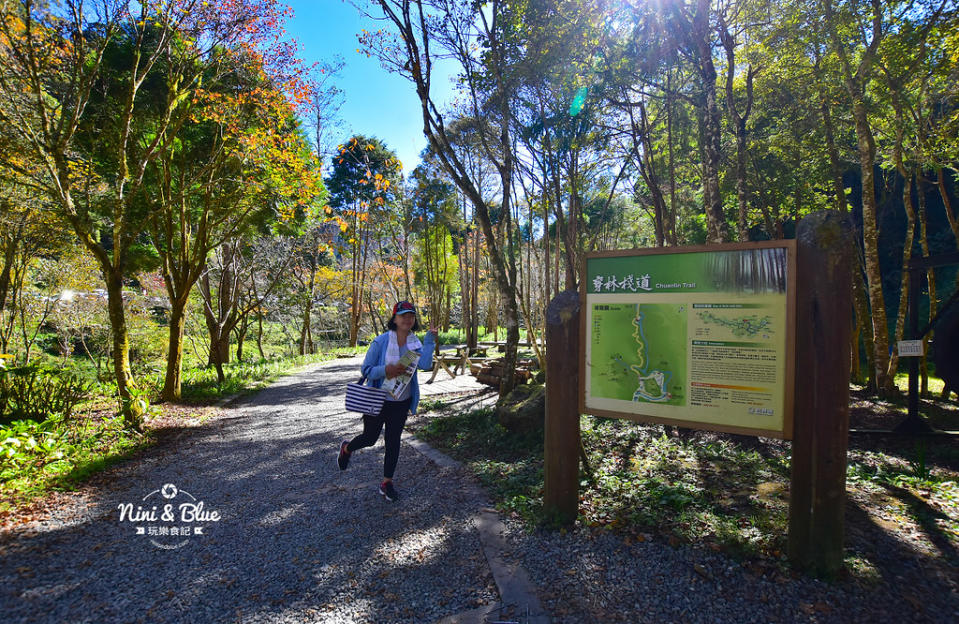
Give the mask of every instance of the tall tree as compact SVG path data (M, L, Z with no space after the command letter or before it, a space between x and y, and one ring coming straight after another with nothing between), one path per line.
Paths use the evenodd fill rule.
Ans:
M875 76L877 55L887 27L883 17L885 8L880 0L868 0L863 13L858 13L859 5L855 3L843 3L838 12L833 0L821 0L825 19L825 25L833 52L840 61L841 78L851 105L856 134L862 185L862 203L863 237L867 287L871 309L873 342L873 359L877 389L882 395L895 393L894 374L890 374L889 336L879 256L877 212L878 208L875 187L876 144L868 113L867 88ZM854 57L850 52L850 45L859 53Z
M459 189L472 203L475 215L484 233L494 276L502 297L507 335L503 370L514 371L519 337L519 315L516 286L517 280L512 235L507 237L505 250L495 234L490 214L493 206L481 193L473 172L459 156L448 133L446 121L432 91L433 65L437 54L450 55L461 68L466 105L474 119L483 119L491 131L477 133L484 156L496 169L499 179L499 201L507 233L511 234L512 192L516 167L511 123L513 114L510 97L516 86L504 35L508 27L510 3L498 0L485 4L462 4L453 0L371 0L390 25L391 31L380 36L362 36L361 41L388 67L401 73L412 81L421 105L424 133L432 149ZM516 383L513 375L506 375L500 385L501 396L509 393Z
M378 215L384 214L396 195L399 166L395 153L390 150L378 139L358 135L351 138L339 148L326 183L330 196L330 207L338 212L345 246L348 250L352 283L350 306L350 345L355 347L363 318L365 300L368 290L368 270L375 241L374 230L377 225Z
M680 34L681 49L699 73L699 92L697 100L701 126L704 176L703 185L707 223L707 241L711 243L721 243L730 240L728 225L723 210L723 198L720 191L720 171L722 156L721 114L716 86L717 76L713 54L715 30L713 26L714 13L712 0L693 0L689 2L676 2L668 4L671 22Z
M166 376L160 398L173 401L180 398L183 336L190 293L205 268L209 254L252 224L277 217L288 220L299 217L312 221L325 194L317 161L305 140L300 136L289 95L302 87L296 82L284 84L279 77L298 62L273 49L274 66L264 66L259 57L222 48L219 62L209 67L202 86L195 89L190 100L191 117L163 149L160 156L150 165L144 202L150 207L149 222L152 241L161 258L164 279L171 305Z
M737 227L738 239L743 242L749 241L749 225L748 221L749 205L747 186L747 126L754 101L753 82L759 69L750 64L746 67L743 89L745 93L744 101L740 102L736 93L737 67L737 47L740 47L737 40L745 29L742 25L738 25L739 33L732 24L736 24L739 18L737 9L730 9L737 12L733 15L719 14L717 29L726 57L726 70L725 85L726 109L729 116L736 142L736 160L735 173L738 210Z
M113 367L127 425L139 426L143 405L132 393L134 386L129 357L129 339L122 290L129 273L143 259L146 212L141 193L148 168L172 142L168 140L189 117L184 105L218 47L234 45L256 50L260 38L274 26L283 12L274 0L239 0L219 4L190 0L102 0L98 2L67 0L52 5L32 0L4 1L0 18L0 122L30 147L32 159L43 167L37 181L56 202L60 216L69 223L82 244L97 259L107 286L113 347ZM165 81L153 82L161 65Z

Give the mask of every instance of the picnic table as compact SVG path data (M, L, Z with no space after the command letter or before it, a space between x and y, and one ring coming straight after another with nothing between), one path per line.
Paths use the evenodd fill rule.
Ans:
M501 351L505 351L505 347L507 343L505 340L500 340L496 341L480 341L476 344L491 348L497 349ZM532 346L531 340L519 340L518 347L523 347ZM535 341L537 345L541 347L544 346L544 341L540 339Z
M430 379L425 383L432 383L440 370L444 370L453 378L460 374L470 371L473 364L485 365L489 359L488 354L490 350L498 350L505 353L506 340L498 341L479 341L476 347L470 349L467 344L446 345L440 346L434 357L434 363ZM521 341L520 347L527 343ZM539 341L540 346L543 341Z
M469 371L472 363L471 359L485 358L488 348L484 346L478 346L472 350L465 344L442 346L434 357L434 364L431 377L426 383L432 383L440 369L445 370L453 379L458 374L462 374Z

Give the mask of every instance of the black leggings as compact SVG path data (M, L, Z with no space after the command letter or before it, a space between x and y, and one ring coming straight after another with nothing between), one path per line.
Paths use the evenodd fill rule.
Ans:
M400 446L400 439L408 414L412 399L410 398L403 401L385 401L379 415L363 415L364 432L348 443L347 450L351 453L362 448L374 446L385 423L385 443L384 478L392 479L397 465Z

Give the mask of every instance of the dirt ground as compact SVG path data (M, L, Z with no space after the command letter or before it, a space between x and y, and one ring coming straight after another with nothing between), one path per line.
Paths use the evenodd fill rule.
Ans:
M892 433L906 418L905 404L878 400L857 389L851 395L849 451L850 472L847 487L846 538L848 571L860 580L871 578L910 588L902 593L907 599L921 606L924 594L934 588L950 588L954 595L959 594L959 436L959 402L924 398L920 403L920 413L936 432L924 435L907 435Z

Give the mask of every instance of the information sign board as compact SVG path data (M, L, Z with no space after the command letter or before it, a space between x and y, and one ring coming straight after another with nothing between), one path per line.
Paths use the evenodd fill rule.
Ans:
M897 342L897 349L899 357L921 357L923 354L922 340L903 340Z
M582 367L581 410L586 413L695 428L791 439L794 378L795 241L593 253L587 256L582 287Z

